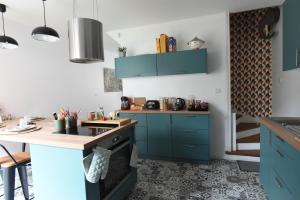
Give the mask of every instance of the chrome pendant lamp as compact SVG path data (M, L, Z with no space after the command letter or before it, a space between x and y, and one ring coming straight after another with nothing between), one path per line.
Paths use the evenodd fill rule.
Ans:
M95 2L96 4L96 13L97 17L96 19L84 18L80 18L76 17L75 9L76 5L76 1L74 0L73 3L73 11L74 19L69 20L68 24L69 38L69 61L77 63L89 63L102 62L104 61L103 38L103 28L102 24L98 19L98 0L93 0L93 18L95 18Z
M44 26L42 26L35 28L32 32L32 38L39 41L54 42L58 41L60 38L58 33L53 29L49 27L47 27L46 22L46 16L45 1L47 0L42 0L43 4L44 23Z
M4 14L6 11L6 5L2 4L0 4L0 11L2 15L2 23L3 31L3 35L0 36L0 48L3 49L14 49L18 48L18 43L14 38L7 36L6 37L5 27L4 18Z

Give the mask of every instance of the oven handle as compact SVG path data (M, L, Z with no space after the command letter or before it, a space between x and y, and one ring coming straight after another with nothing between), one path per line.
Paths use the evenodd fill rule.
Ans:
M128 140L128 141L119 146L115 147L117 148L112 149L112 154L114 154L127 145L131 144L130 143L130 140Z

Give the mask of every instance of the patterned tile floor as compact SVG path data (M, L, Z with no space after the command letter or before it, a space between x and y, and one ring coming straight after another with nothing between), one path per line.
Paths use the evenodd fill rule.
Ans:
M260 185L258 173L252 173L240 171L236 162L223 160L215 160L209 165L204 165L184 163L178 163L162 161L143 160L139 160L138 177L138 182L136 187L133 191L128 200L266 200L265 195ZM16 196L15 200L23 200L22 192L19 188L16 192ZM0 185L0 194L3 194L3 189ZM3 195L0 200L4 200ZM17 185L19 185L19 181L17 181ZM30 189L32 194L32 186ZM31 174L30 169L29 170L29 174Z

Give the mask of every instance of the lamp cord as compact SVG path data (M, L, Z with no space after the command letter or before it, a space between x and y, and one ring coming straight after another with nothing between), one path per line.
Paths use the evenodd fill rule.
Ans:
M46 13L45 4L45 0L41 0L43 1L43 3L44 17L44 25L46 28Z
M4 19L4 15L2 11L2 21L3 31L4 37L6 35L5 30L5 25L4 22L5 24Z

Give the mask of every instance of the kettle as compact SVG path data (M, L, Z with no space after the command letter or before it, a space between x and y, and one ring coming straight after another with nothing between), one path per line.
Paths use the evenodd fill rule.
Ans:
M174 110L177 111L185 109L185 100L181 98L177 98L175 103Z
M202 40L196 37L194 38L186 44L191 48L189 49L195 50L200 49L205 43L206 42Z

